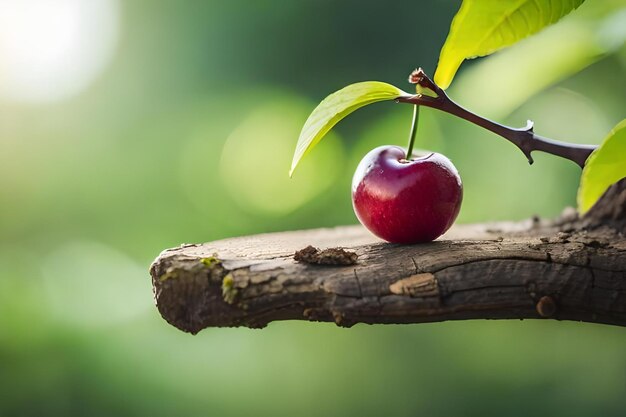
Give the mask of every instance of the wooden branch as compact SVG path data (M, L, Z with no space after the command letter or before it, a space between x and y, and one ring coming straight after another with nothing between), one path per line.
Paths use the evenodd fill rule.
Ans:
M164 251L152 265L151 272L156 304L164 319L181 330L194 333L211 326L235 326L262 327L271 321L295 319L317 321L333 321L342 327L358 323L410 323L468 319L505 319L554 318L626 326L626 179L613 186L584 219L578 219L572 213L556 222L544 222L537 219L519 223L457 226L439 240L431 243L407 246L389 244L376 239L360 226L268 234L230 239L199 245L186 245ZM311 262L332 263L353 263L355 254L359 256L354 265L322 265L294 261L294 253L310 245L320 248L342 247L349 252L331 251L318 256L310 249L302 253L300 259Z

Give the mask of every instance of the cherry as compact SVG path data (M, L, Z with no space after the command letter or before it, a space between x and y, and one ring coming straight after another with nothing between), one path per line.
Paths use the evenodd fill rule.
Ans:
M450 228L459 213L463 194L460 176L451 161L440 153L413 154L411 160L406 160L406 151L397 146L381 146L370 151L360 162L353 178L352 187L353 208L360 222L375 235L389 242L407 244L434 240Z

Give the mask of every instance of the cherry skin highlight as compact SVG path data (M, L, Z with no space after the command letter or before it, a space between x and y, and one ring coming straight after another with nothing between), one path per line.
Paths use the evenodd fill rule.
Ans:
M359 163L352 182L352 198L354 211L360 222L375 235L389 242L407 244L431 241L437 238L450 228L459 213L463 193L461 179L455 167L449 159L438 153L413 154L412 160L406 160L405 150L396 146L381 146L370 151Z

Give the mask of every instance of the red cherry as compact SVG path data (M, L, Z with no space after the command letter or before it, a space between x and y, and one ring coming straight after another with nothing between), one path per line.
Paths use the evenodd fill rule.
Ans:
M362 159L353 177L352 188L353 208L360 222L375 235L389 242L407 244L434 240L450 228L459 213L463 194L460 176L451 161L439 153L414 154L410 161L405 159L406 153L402 148L395 146L382 146L372 150Z

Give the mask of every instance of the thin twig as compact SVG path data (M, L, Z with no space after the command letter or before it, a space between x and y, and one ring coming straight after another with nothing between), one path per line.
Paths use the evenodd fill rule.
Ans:
M478 115L464 108L449 98L445 91L433 82L421 68L414 71L409 78L410 82L418 85L423 89L432 91L436 96L423 94L409 95L398 98L397 102L430 107L449 113L482 127L506 139L514 144L524 153L530 164L534 163L530 152L541 151L567 159L574 162L582 168L590 154L596 149L597 145L590 145L574 144L545 138L535 134L533 130L533 123L529 120L525 128L514 128L503 125Z

